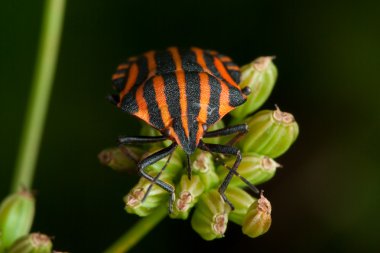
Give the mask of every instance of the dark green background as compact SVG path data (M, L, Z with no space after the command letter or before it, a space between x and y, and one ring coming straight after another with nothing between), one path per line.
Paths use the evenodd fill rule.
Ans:
M224 239L206 243L191 229L189 221L165 220L131 252L226 252L316 252L380 252L380 173L379 152L380 102L379 93L380 41L379 2L353 1L242 1L79 1L69 0L68 4L56 77L42 144L34 186L38 193L38 208L34 229L55 236L55 248L75 252L100 252L139 219L124 212L122 198L136 181L136 177L116 173L98 164L97 154L102 148L114 145L118 134L137 134L139 123L134 119L118 111L103 98L111 89L110 77L118 63L126 57L152 49L160 49L173 45L211 48L233 57L238 64L244 64L261 55L276 55L279 78L273 93L264 107L272 109L276 103L284 110L294 114L300 126L300 136L288 153L278 159L285 167L279 171L274 179L262 186L273 205L273 223L269 233L257 239L250 239L242 234L239 227L231 224ZM7 194L20 138L35 59L43 5L43 0L1 1L0 9L0 199Z

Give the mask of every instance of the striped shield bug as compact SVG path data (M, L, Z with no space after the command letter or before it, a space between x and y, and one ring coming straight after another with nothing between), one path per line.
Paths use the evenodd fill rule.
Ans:
M135 116L159 131L162 136L147 136L119 137L119 144L153 143L168 140L172 141L171 145L139 161L137 166L140 175L148 180L153 184L156 184L172 194L169 203L169 212L171 212L174 199L174 187L158 178L165 168L165 165L155 178L143 169L165 157L169 159L176 148L180 147L187 155L187 170L189 179L191 179L190 155L198 148L210 152L215 155L235 155L236 159L232 167L225 166L229 171L219 188L219 192L223 199L233 209L232 205L225 195L226 188L234 174L239 177L258 194L258 190L236 172L242 158L239 148L232 146L233 140L226 145L207 143L204 139L235 134L234 141L247 132L248 128L246 124L226 127L218 130L208 131L208 128L223 118L226 114L246 101L246 97L250 92L249 88L239 89L240 69L230 58L214 51L197 48L183 49L172 47L162 51L149 51L138 57L132 57L120 64L112 78L115 93L107 98L123 111Z

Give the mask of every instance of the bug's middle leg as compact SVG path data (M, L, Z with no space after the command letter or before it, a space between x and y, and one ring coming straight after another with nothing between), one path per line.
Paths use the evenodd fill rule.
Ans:
M204 138L210 138L222 136L226 136L234 134L238 134L230 140L227 144L229 146L233 145L236 142L244 135L248 132L248 125L246 124L238 124L240 125L231 126L216 130L207 132L204 134Z
M143 177L148 180L153 184L157 184L159 186L163 189L167 191L172 195L169 199L169 212L171 213L172 212L174 197L175 199L174 191L174 187L167 183L157 178L161 175L162 171L155 177L152 176L148 174L145 170L145 168L154 163L172 154L177 146L176 142L171 144L171 145L156 152L142 160L138 163L139 174ZM161 169L163 170L166 166L165 166ZM149 192L147 191L146 195ZM142 199L145 199L145 195L144 198Z

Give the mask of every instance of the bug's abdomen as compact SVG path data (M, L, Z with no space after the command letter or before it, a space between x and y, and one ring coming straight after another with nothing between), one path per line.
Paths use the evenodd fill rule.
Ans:
M232 62L230 58L219 54L213 51L208 51L197 48L193 48L185 50L173 47L163 51L150 51L138 57L133 57L119 65L117 72L113 75L114 89L118 92L119 98L118 107L125 111L138 117L158 129L165 129L173 119L180 117L183 121L184 134L188 135L190 125L188 121L197 120L211 125L216 122L235 107L245 102L245 98L238 85L240 74L238 66Z

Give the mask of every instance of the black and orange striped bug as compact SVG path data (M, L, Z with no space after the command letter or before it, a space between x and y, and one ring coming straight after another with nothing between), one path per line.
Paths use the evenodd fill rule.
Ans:
M246 101L246 97L250 92L249 88L241 89L238 85L240 81L240 69L230 58L210 50L203 50L199 48L182 49L171 47L163 51L149 51L138 57L133 57L120 64L112 78L116 94L110 95L109 100L122 110L144 121L154 128L160 131L161 136L149 136L119 137L119 144L151 143L164 141L170 139L172 144L138 162L138 170L140 175L150 181L151 185L156 184L170 193L169 212L171 212L174 199L174 187L158 178L165 167L163 167L158 175L154 177L148 174L144 169L150 165L166 157L170 160L171 155L179 145L187 155L187 169L189 180L191 176L190 155L198 148L215 154L232 155L237 156L232 168L226 166L229 172L219 188L219 192L226 203L234 210L234 207L224 194L233 175L239 176L252 189L258 194L257 188L240 176L237 170L242 158L240 150L232 145L232 141L226 145L206 143L203 139L236 134L238 138L248 131L246 123L213 131L208 131L209 127L216 123L232 110ZM148 195L148 190L144 198Z

